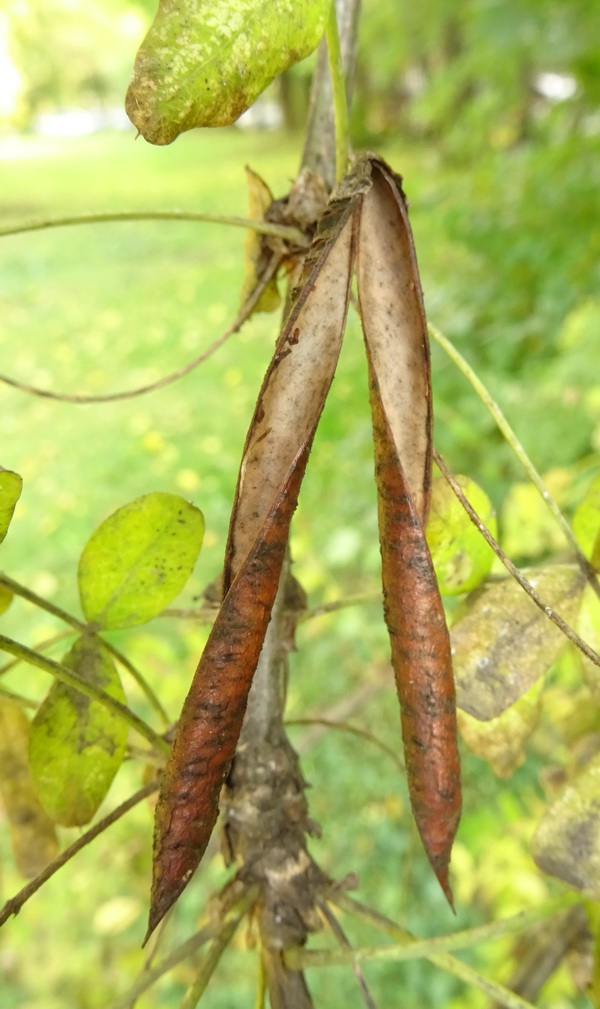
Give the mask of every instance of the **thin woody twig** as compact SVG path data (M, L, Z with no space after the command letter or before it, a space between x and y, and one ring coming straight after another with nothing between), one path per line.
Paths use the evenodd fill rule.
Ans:
M535 604L588 659L596 665L600 667L600 657L596 651L588 645L538 593L530 582L516 567L504 552L468 500L440 454L435 449L433 456L443 475L471 520L478 529L486 541L511 575L519 584Z
M145 220L172 221L221 224L253 230L257 233L281 238L304 248L309 243L305 235L297 228L263 220L253 220L238 216L173 210L169 211L140 210L136 211L90 213L31 221L0 228L0 238L20 234L57 228L81 225L130 222Z
M52 676L58 681L99 703L127 724L150 742L158 752L168 753L170 748L166 740L126 705L101 688L90 682L63 664L56 662L8 637L0 633L0 650L16 655L24 661L41 669Z
M0 584L8 588L16 595L22 598L59 619L81 634L88 633L90 629L87 624L65 610L17 582L4 573L0 573ZM102 638L102 645L131 675L138 685L155 711L160 717L165 725L169 724L169 718L159 699L136 666L119 650L107 639ZM0 674L4 673L15 664L23 660L23 656L13 652L16 656L15 661L0 668ZM43 642L36 651L41 651L60 639L58 635L49 642Z
M324 39L319 48L316 69L313 78L305 142L302 159L302 167L311 169L323 178L330 189L334 186L336 175L335 152L335 131L332 88L328 60L327 46ZM335 0L341 56L345 74L346 95L349 104L352 94L356 64L358 21L360 10L360 0Z
M337 919L326 902L321 900L318 905L321 913L339 944L344 949L351 950L352 947L345 933ZM367 1009L377 1009L369 989L361 965L353 962L352 967L358 982Z
M98 822L67 848L40 873L16 894L6 902L0 910L0 927L13 915L17 915L23 906L55 873L72 859L76 854L141 801L155 791L158 786L158 782L154 781L135 793L127 800Z
M133 986L131 996L128 1002L127 1006L123 1006L123 1009L134 1009L140 995L136 991L136 986L145 981L150 973L153 969L154 960L158 952L160 944L164 936L169 920L169 916L166 916L159 925L146 949L146 953L143 965Z
M189 958L199 949L213 938L218 929L218 924L211 922L203 927L189 939L174 949L153 967L144 972L124 996L120 997L110 1005L109 1009L127 1009L150 987L166 973L182 961Z
M597 572L584 554L572 529L555 500L502 411L484 384L462 355L446 336L434 324L428 323L428 330L430 335L446 353L469 382L492 417L501 433L541 496L560 528L565 538L574 551L577 562L596 594L600 599L600 583Z
M207 360L234 334L238 331L251 314L253 309L269 282L275 274L282 260L282 254L273 254L271 260L259 281L245 301L233 322L206 350L182 367L156 381L137 388L119 392L95 395L59 393L46 389L42 389L0 374L0 382L26 393L55 401L77 404L95 404L119 401L138 397L165 387L177 381L190 373Z
M37 710L39 706L39 703L17 693L0 686L0 699L3 698L16 704L23 708L28 708L32 710Z
M308 609L300 614L298 620L299 624L303 622L333 613L345 608L381 601L381 591L360 593L326 603L320 604ZM161 612L160 617L196 620L198 623L212 624L218 612L218 605L207 605L197 608L167 608Z
M36 651L43 652L50 649L55 645L68 638L73 637L75 633L75 629L60 632L44 640L36 645ZM17 657L0 666L0 676L2 676L18 665L23 660Z
M299 623L335 612L341 609L373 602L381 601L381 590L376 591L356 594L337 600L328 603L320 604L305 611L300 617Z
M195 1009L211 978L218 964L221 957L231 940L240 922L245 914L250 902L246 900L244 904L224 920L218 933L212 940L201 963L195 978L180 1004L180 1009Z
M369 742L377 747L388 756L391 757L395 764L403 771L404 765L396 752L371 733L358 727L353 726L346 722L342 722L325 718L308 718L286 719L285 726L312 726L317 725L354 735Z
M327 46L334 113L336 181L340 182L347 172L349 139L348 124L348 105L337 18L336 5L332 1L325 36Z
M195 608L167 608L158 615L162 618L188 619L197 621L198 623L209 624L213 623L219 611L219 605L214 605Z

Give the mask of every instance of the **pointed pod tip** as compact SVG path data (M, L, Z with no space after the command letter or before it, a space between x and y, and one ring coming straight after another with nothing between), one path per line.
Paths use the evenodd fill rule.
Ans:
M153 891L148 922L148 927L141 948L145 947L152 934L176 901L185 887L181 887L168 896L161 892L157 893Z
M428 851L428 857L444 894L452 910L453 914L456 914L456 908L454 902L454 896L450 882L449 876L450 862L450 852L442 852L438 855Z
M169 909L171 905L158 909L154 901L153 901L150 909L147 930L140 948L145 947L155 930L162 920Z
M449 880L449 860L445 854L437 857L435 856L429 858L433 869L443 892L453 913L456 914L456 910L454 900L452 889Z

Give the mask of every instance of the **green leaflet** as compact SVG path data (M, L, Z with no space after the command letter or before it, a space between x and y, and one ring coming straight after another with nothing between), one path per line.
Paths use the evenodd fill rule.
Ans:
M182 0L160 0L157 15L137 54L132 81L126 95L126 110L130 119L147 141L156 144L169 144L183 131L200 126L225 126L234 122L276 76L305 57L315 49L323 35L332 0Z
M30 723L22 708L13 701L0 697L0 795L8 823L12 848L16 864L21 874L28 878L37 875L58 854L58 844L54 825L39 802L30 773L28 751L30 732Z
M426 536L431 553L440 592L447 595L453 595L470 591L477 587L488 575L494 559L493 552L471 520L445 479L437 476L432 482L432 493ZM491 502L482 489L467 477L457 476L457 481L466 497L495 538L497 534L497 523Z
M143 624L158 615L180 592L191 574L201 548L204 531L203 515L197 508L178 496L166 493L152 493L139 498L117 510L96 529L83 550L79 565L78 575L81 604L85 616L96 628L111 629L124 628Z
M500 513L500 525L502 529L502 547L509 556L516 556L534 561L541 556L557 554L564 550L564 536L536 486L529 482L515 482L510 488L503 502ZM561 501L565 495L564 486L561 482L561 471L557 470L554 474L547 474L545 478L554 497Z
M31 772L39 798L44 808L54 821L66 826L80 826L89 822L102 802L123 759L128 730L127 724L99 703L91 700L76 690L56 681L33 719L30 741L30 760ZM97 637L85 636L78 639L63 660L64 664L124 704L125 696L114 664Z
M557 797L548 807L538 827L533 840L532 850L533 858L541 870L559 878L577 890L595 899L600 900L600 757L596 756L580 774L566 784Z
M544 674L557 657L566 640L563 634L533 602L512 577L481 586L465 601L464 613L451 628L451 638L458 707L480 720L486 721L499 715L530 689L534 682ZM575 621L586 578L576 565L553 565L524 573L541 597L569 623Z
M0 467L0 543L4 540L13 515L16 504L20 496L23 482L21 476L14 472Z

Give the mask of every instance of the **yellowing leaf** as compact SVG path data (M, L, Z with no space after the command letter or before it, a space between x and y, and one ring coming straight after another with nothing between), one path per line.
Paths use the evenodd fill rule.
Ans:
M529 483L514 483L502 504L500 519L502 531L502 544L505 551L511 557L515 556L533 560L541 555L560 551L564 549L564 537L536 487ZM559 470L545 474L545 480L551 492L560 503L564 497L565 483L569 476Z
M600 474L592 483L575 512L572 525L574 533L586 557L591 558L600 535Z
M17 473L0 467L0 543L4 540L18 500L20 496L22 488L22 478Z
M263 268L267 265L268 258L264 253L264 237L249 229L246 233L244 244L244 275L241 292L241 303L243 304L259 282ZM253 220L262 220L271 204L273 199L270 189L258 174L246 165L249 201L249 218ZM277 279L272 277L256 304L252 312L273 312L279 307L281 300L277 285Z
M29 720L19 705L0 696L0 793L9 827L11 843L18 869L26 877L34 877L58 854L58 845L54 825L40 804L30 775L28 754L30 727Z
M463 739L468 748L477 756L489 762L499 777L509 777L525 760L524 743L537 725L541 709L542 680L538 680L531 689L497 717L485 722L480 721L463 711L458 710L458 726Z
M532 601L516 581L510 578L487 584L474 592L466 602L466 613L452 627L451 636L458 707L484 722L498 716L524 694L555 660L566 639L562 633ZM530 581L541 597L569 623L575 621L584 585L584 577L579 568L573 565L554 565L526 572Z
M600 756L596 756L576 778L565 786L559 795L548 807L534 835L532 851L535 862L541 870L560 879L577 890L595 899L600 899Z
M30 743L31 771L40 801L55 822L68 826L84 825L90 821L106 794L123 758L128 729L125 722L98 702L59 682L55 682L33 720ZM85 636L77 640L62 663L124 704L125 696L114 664L98 638Z
M222 126L232 124L276 76L308 55L318 44L324 33L331 0L175 0L160 0L157 15L137 54L133 78L126 97L126 113L147 141L156 144L169 144L183 131L200 126Z
M494 559L493 552L467 514L444 478L436 476L432 483L432 495L426 534L441 594L453 595L471 591L481 583L489 573ZM466 497L494 537L497 533L497 524L492 504L482 489L467 477L459 475L456 479Z
M176 495L165 493L152 493L144 496L119 509L101 524L88 541L80 559L78 575L82 608L87 620L99 627L110 629L129 627L145 623L162 611L182 589L190 576L202 544L204 529L203 514L195 507Z

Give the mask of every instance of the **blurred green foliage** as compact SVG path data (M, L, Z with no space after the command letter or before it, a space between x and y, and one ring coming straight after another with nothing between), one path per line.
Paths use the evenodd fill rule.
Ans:
M134 51L143 34L148 15L137 3L123 3L119 0L102 0L83 5L63 0L14 0L8 5L7 21L0 25L0 41L5 29L8 41L8 53L20 76L18 100L10 118L15 125L26 126L37 113L59 108L113 107L122 105L123 85L129 75Z

